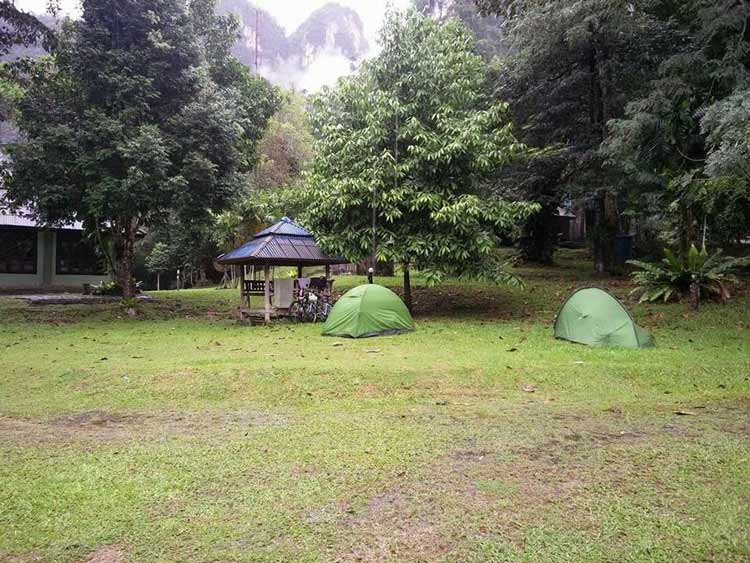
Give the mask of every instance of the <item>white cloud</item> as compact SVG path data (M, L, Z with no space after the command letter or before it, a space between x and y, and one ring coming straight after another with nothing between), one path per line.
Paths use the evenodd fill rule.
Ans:
M30 12L41 13L45 12L48 4L48 0L16 0L15 3L16 7L22 10ZM77 15L80 11L80 0L60 0L60 6L64 14L73 15Z

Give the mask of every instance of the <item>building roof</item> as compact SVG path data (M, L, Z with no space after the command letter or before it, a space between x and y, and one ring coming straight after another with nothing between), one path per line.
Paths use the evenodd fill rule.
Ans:
M280 221L257 234L243 245L218 257L217 261L221 264L247 264L285 266L306 266L340 264L350 262L344 258L327 256L317 245L310 233L287 217L283 217Z
M67 230L75 230L79 231L83 230L83 223L78 221L54 226L49 226L42 222L37 220L33 210L26 206L21 206L11 211L10 202L6 200L6 190L0 189L0 226L26 228L34 228L38 229L47 228Z

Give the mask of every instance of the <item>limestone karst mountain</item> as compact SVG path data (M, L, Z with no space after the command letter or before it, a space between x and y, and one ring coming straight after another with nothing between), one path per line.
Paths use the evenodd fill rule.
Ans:
M369 50L361 19L354 10L335 3L329 3L314 11L293 33L286 35L283 29L267 11L257 8L247 0L220 0L218 7L219 13L232 13L238 18L240 25L240 38L234 50L235 57L251 67L256 64L256 33L257 37L257 57L260 73L275 82L300 89L315 90L324 84L329 84L339 76L348 72L362 60Z
M256 63L256 35L257 39L257 59L260 73L273 82L300 90L317 90L322 85L331 83L340 76L351 72L368 53L369 47L359 15L352 9L333 2L327 4L316 10L293 32L287 33L268 11L258 8L248 0L219 0L216 11L221 14L234 14L239 22L239 38L232 52L240 61L253 68ZM3 59L12 60L21 57L39 57L44 52L40 46L25 47L17 46ZM49 26L58 25L52 18L41 16Z

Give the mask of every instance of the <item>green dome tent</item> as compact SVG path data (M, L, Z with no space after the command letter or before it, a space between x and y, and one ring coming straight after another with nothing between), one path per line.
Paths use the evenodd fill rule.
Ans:
M333 308L323 328L323 335L332 336L345 336L355 338L392 334L413 330L413 320L407 308L398 296L390 290L382 286L373 284L365 284L350 290L340 298Z
M567 299L557 316L554 327L555 337L578 343L595 346L615 346L629 348L644 348L654 346L653 338L644 330L638 326L620 301L604 290L596 288L585 288L577 291Z

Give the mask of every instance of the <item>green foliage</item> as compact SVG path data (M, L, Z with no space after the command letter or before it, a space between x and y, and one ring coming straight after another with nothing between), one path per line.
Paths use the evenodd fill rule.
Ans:
M411 265L437 279L446 274L483 275L503 281L499 262L493 258L498 235L506 234L535 209L522 203L511 203L487 193L485 182L489 176L523 152L506 117L507 103L492 103L486 93L486 73L481 58L472 52L472 42L463 26L455 20L439 24L412 11L404 14L389 13L381 35L382 52L352 77L340 81L335 89L325 90L313 100L311 118L315 139L315 155L307 179L307 188L302 197L304 222L328 253L337 254L356 262L369 254L373 235L372 214L376 212L377 259Z
M121 307L122 307L128 311L131 311L137 308L138 300L133 297L127 298L122 299L120 303Z
M510 104L511 116L521 141L536 149L533 157L501 174L497 190L504 194L518 194L541 205L544 212L525 225L521 246L524 259L544 263L551 263L557 236L555 215L557 207L567 199L574 199L586 204L595 216L594 256L606 258L605 270L614 270L612 246L618 223L606 224L604 213L600 213L607 190L615 191L620 181L617 170L606 165L598 150L606 135L606 125L609 120L623 116L626 104L635 97L645 94L648 80L654 75L665 52L672 48L673 33L669 25L643 9L631 10L628 2L599 0L541 0L520 3L486 2L481 7L508 16L507 8L515 8L505 23L506 40L511 46L510 54L495 64L494 79L497 96Z
M265 190L299 185L303 171L307 166L312 157L313 138L310 129L305 108L306 98L295 92L287 92L278 110L270 119L264 134L258 145L258 169L253 176L253 186L258 189Z
M165 272L175 267L175 262L173 254L168 245L162 242L157 242L146 258L145 263L146 267L150 272L159 273Z
M111 235L116 275L127 296L134 291L132 271L136 233L143 227L152 227L177 218L176 224L196 228L209 220L211 211L224 208L243 184L243 175L253 163L255 145L275 104L275 91L228 57L233 38L233 23L213 15L214 0L126 0L115 4L101 0L85 1L82 20L67 23L60 32L58 49L50 62L36 66L19 109L18 124L26 140L10 148L13 171L8 194L14 201L30 204L43 221L52 222L80 219Z
M288 206L289 202L293 202L297 196L295 188L286 189L281 188L274 190L246 190L238 197L230 209L214 215L213 232L213 239L221 251L225 252L245 242L256 233L285 215L295 215Z
M92 292L94 295L109 296L119 296L123 295L123 290L121 285L116 281L103 281L98 284L92 285Z
M705 168L706 175L713 178L722 177L734 177L750 183L750 89L743 89L736 92L709 107L701 121L701 132L706 138L708 146L708 156Z
M477 52L486 60L490 61L493 57L507 55L508 45L504 38L503 19L494 14L482 15L473 0L413 0L412 4L417 11L440 20L451 18L457 18L473 35Z
M30 46L40 42L49 50L56 45L56 39L53 33L35 16L16 7L14 1L4 0L0 4L0 21L4 22L0 30L0 56L4 56L16 45ZM56 11L58 0L53 0L48 3L50 11Z
M635 99L628 105L625 118L613 121L609 128L609 137L603 151L611 163L625 172L624 179L643 190L664 193L663 206L673 219L676 237L684 251L698 238L705 217L709 226L709 236L722 243L739 238L748 230L733 217L733 207L703 206L702 202L707 184L714 191L724 186L732 191L747 184L748 126L750 120L747 99L747 87L750 76L750 45L747 29L750 7L747 3L730 0L690 0L662 13L663 17L671 16L678 27L680 40L675 43L674 52L663 60L658 73L648 85L648 94ZM724 199L735 199L731 193Z
M737 269L750 265L750 258L736 258L724 256L720 249L710 256L704 246L700 251L693 244L685 257L679 257L667 248L664 252L665 256L661 263L651 263L635 260L627 262L640 269L632 273L632 277L637 286L632 293L640 294L640 302L651 302L661 300L665 302L688 293L693 285L697 285L701 294L707 297L716 298L725 303L730 297L728 285L737 281L733 274Z

